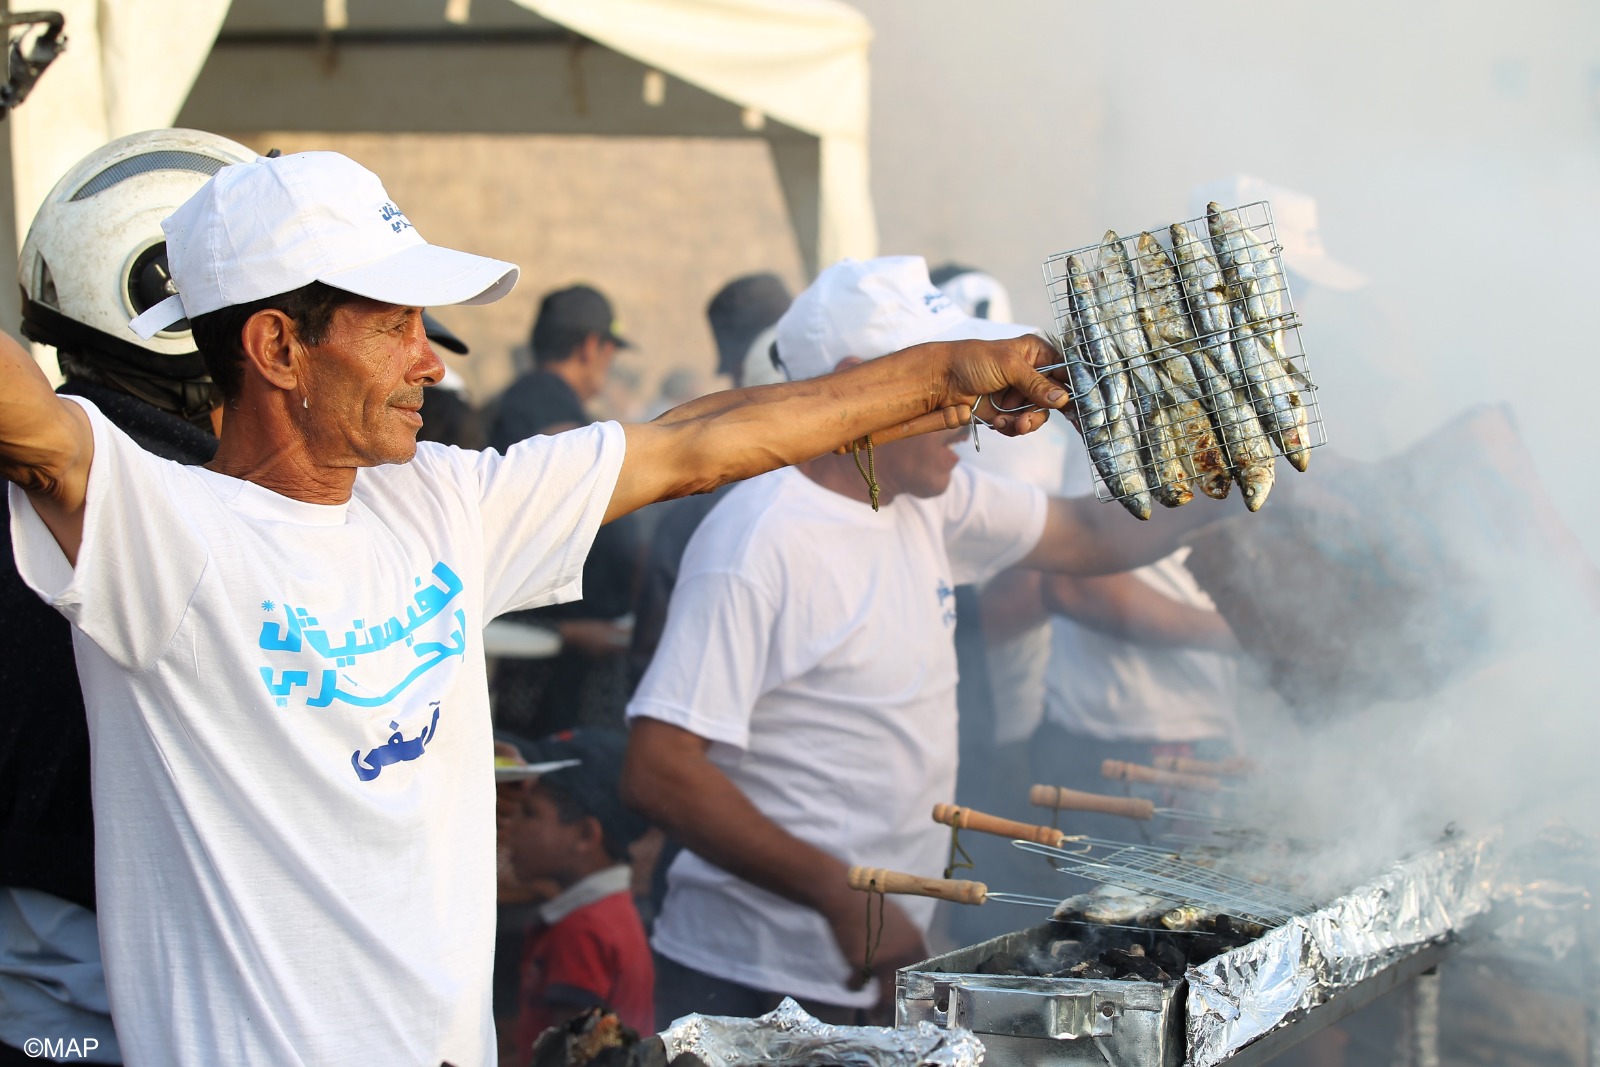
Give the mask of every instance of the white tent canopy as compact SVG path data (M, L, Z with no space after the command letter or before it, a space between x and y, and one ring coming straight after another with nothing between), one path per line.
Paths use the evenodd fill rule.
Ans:
M529 132L675 132L673 114L687 132L707 133L706 108L694 102L641 117L637 107L624 116L606 99L574 116L541 114L549 83L531 76L526 55L510 57L507 47L482 48L467 57L470 44L534 47L535 35L518 36L492 0L479 0L479 12L458 0L245 0L224 0L58 0L52 6L64 12L69 47L11 118L11 166L16 242L48 189L76 160L111 138L184 120L201 128L405 131L430 113L437 128L525 129ZM867 146L870 29L864 17L840 0L508 0L517 6L637 64L668 74L744 110L742 135L765 135L772 147L806 259L814 268L844 256L871 257L877 241L868 177ZM325 65L326 49L345 40L377 39L391 24L443 71L420 102L416 83L384 85L384 77L414 77L406 65L376 58L364 67L353 44L346 79L331 86L359 103L330 99ZM230 40L226 27L241 19L259 32ZM214 82L235 76L234 92L216 92ZM816 139L808 151L785 128ZM228 49L228 63L217 63L212 50ZM484 61L490 52L505 58L503 65ZM16 287L0 277L4 293Z
M824 265L844 256L869 257L876 253L877 236L868 183L869 46L872 32L864 17L839 0L514 0L519 4L606 46L742 106L752 108L821 139L818 261Z

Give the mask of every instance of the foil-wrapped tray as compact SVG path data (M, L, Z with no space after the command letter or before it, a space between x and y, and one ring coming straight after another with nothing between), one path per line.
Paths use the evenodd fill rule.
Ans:
M939 1067L979 1067L984 1057L984 1045L971 1033L960 1028L949 1029L925 1023L909 1029L829 1025L814 1018L788 997L773 1011L754 1019L693 1014L679 1019L659 1035L665 1045L667 1062L689 1052L708 1067Z
M1266 1035L1296 1023L1319 1006L1372 979L1408 957L1457 936L1492 906L1496 886L1496 848L1491 837L1450 841L1395 865L1382 875L1309 914L1294 919L1247 944L1188 969L1186 1067L1216 1067Z

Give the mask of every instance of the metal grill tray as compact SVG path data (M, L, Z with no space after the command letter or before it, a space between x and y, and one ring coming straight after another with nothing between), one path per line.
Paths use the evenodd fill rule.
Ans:
M1303 896L1186 859L1169 850L1120 842L1086 838L1056 847L1025 841L1013 841L1014 847L1046 856L1057 871L1243 918L1271 927L1312 910L1316 903Z

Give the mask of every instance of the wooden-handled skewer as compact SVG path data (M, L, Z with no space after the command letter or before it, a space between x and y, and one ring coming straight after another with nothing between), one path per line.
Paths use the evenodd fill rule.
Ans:
M1176 756L1157 756L1152 759L1152 765L1155 769L1183 774L1218 777L1236 777L1248 774L1252 771L1252 762L1242 757L1236 757L1220 762L1208 761Z
M968 808L942 803L935 805L932 815L935 822L958 829L968 829L1016 840L1025 840L1058 848L1067 835L1059 829L1025 823L991 815Z
M1107 759L1102 762L1102 774L1106 779L1118 780L1197 791L1214 792L1222 788L1221 780L1213 777L1158 770L1154 768L1117 760Z
M988 897L988 889L984 883L966 880L928 878L880 868L852 866L847 873L847 883L852 889L883 894L911 895L935 898L968 905L982 905Z
M1110 796L1080 791L1057 786L1037 784L1030 789L1029 798L1033 805L1042 807L1092 812L1144 821L1152 820L1157 812L1152 801L1142 798Z

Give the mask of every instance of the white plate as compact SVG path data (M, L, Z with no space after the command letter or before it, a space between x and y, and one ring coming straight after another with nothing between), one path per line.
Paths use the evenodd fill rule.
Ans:
M580 765L582 761L575 759L564 760L513 766L495 767L495 780L497 784L530 780L553 771Z

